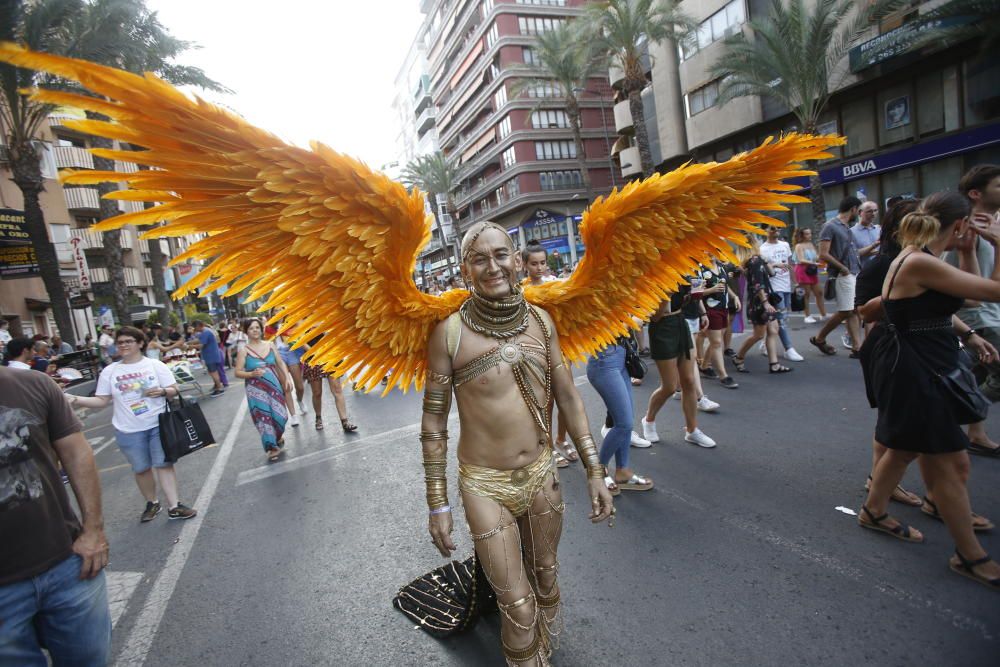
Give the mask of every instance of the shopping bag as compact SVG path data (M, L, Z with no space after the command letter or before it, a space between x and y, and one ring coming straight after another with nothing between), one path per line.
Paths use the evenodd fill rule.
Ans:
M214 436L197 402L178 399L178 406L167 400L167 410L159 415L159 432L166 462L175 462L180 458L214 443Z

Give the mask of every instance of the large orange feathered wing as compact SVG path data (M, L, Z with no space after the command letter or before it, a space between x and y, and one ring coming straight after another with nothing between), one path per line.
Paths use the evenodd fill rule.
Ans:
M841 137L789 134L775 141L768 139L762 146L722 163L689 163L669 173L633 182L603 198L598 198L585 213L579 230L587 252L569 279L526 288L525 298L550 312L559 334L562 352L571 361L578 362L634 327L632 317L645 318L695 270L698 262L731 257L730 241L744 246L746 233L760 233L761 225L784 225L761 212L786 210L785 204L809 202L807 198L787 193L798 188L782 181L812 174L798 166L802 162L831 156L824 149L844 143Z
M315 141L311 151L293 147L216 106L184 94L152 74L141 76L82 61L32 52L8 43L0 43L0 60L74 80L105 99L47 90L34 91L38 101L96 111L114 122L82 120L66 122L77 130L146 148L140 152L91 149L98 156L151 166L137 173L82 171L63 173L67 184L124 182L130 187L107 195L116 199L163 203L145 211L104 220L97 229L166 221L147 236L207 235L171 263L205 259L209 264L174 294L179 297L197 287L207 291L225 286L227 296L252 287L250 298L268 297L264 309L278 308L277 318L295 324L299 343L324 334L307 358L339 376L357 366L360 385L371 391L390 368L394 371L388 387L422 386L426 367L426 342L434 324L456 310L469 294L459 289L435 298L417 291L412 279L417 256L431 235L422 195ZM781 181L811 173L800 169L800 162L828 156L823 149L842 142L841 138L790 135L723 163L694 164L629 185L592 204L580 228L587 252L570 280L526 289L527 299L552 313L566 357L577 362L632 327L631 316L646 317L700 260L730 254L727 241L742 242L744 232L759 231L754 225L775 222L757 211L784 210L783 204L806 201Z
M340 375L355 367L358 384L371 391L391 368L393 377L387 389L422 385L426 371L426 345L433 325L457 309L468 293L462 290L435 297L419 292L412 279L417 256L431 236L423 197L361 163L314 141L311 151L291 146L223 109L183 93L151 74L141 76L78 60L32 52L10 43L0 43L0 60L74 80L107 100L45 89L33 92L38 101L99 112L116 122L70 121L66 125L85 133L110 138L149 149L141 152L92 149L94 155L147 165L153 169L134 173L75 171L63 176L67 184L126 182L130 189L109 194L109 198L164 203L145 211L117 216L102 222L97 230L165 221L151 236L208 235L172 261L204 260L210 263L174 294L180 297L199 286L205 292L227 285L226 296L252 288L250 299L268 297L263 309L278 308L279 318L294 325L298 343L325 334L306 359Z

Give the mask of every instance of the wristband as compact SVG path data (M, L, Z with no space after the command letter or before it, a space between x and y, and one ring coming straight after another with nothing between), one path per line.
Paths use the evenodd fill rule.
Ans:
M433 515L445 513L449 513L452 511L450 505L445 505L445 506L429 510L429 515Z
M964 332L959 333L958 335L962 340L966 342L974 335L978 334L977 329L971 328Z

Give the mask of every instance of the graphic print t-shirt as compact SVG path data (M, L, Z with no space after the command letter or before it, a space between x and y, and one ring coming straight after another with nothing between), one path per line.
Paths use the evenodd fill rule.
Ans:
M58 457L51 443L81 430L82 426L55 382L45 375L0 367L0 587L38 575L70 556L72 544L80 532L80 523L72 507L58 471Z
M145 392L154 388L164 388L175 385L176 381L168 367L161 361L143 357L139 362L131 364L120 362L113 363L103 370L99 378L95 396L112 396L113 410L112 424L117 430L128 433L146 431L158 426L158 415L165 410L166 398L145 396Z
M788 242L778 240L776 243L763 242L760 246L759 255L767 262L771 264L788 264L792 254ZM770 279L772 289L776 292L791 292L791 288L790 273L788 269L774 268L773 273Z

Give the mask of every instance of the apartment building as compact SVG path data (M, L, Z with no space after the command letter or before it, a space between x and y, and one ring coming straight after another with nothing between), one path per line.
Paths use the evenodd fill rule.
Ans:
M926 49L923 53L883 48L889 34L907 36L930 26L920 17L937 2L918 2L884 21L856 43L844 65L849 72L834 93L820 125L821 132L837 132L847 137L847 145L834 151L835 156L820 165L827 211L832 215L840 199L849 194L883 203L895 194L920 196L955 186L960 175L971 165L984 162L1000 163L1000 62L994 57L982 57L976 42ZM652 45L651 83L660 153L659 168L665 172L692 158L699 161L724 160L780 132L798 129L793 115L768 98L744 97L720 106L717 102L719 81L711 79L710 68L724 48L723 38L745 28L746 21L766 14L772 0L683 0L682 8L701 22L696 42L681 48L662 44ZM801 226L813 225L810 205L800 205L784 216L789 224ZM612 71L613 84L621 77ZM630 162L622 152L621 164Z
M565 107L565 92L553 83L535 86L519 92L519 82L523 82L536 58L533 48L538 34L581 15L584 0L421 0L421 10L425 17L415 40L426 55L426 65L413 84L415 136L419 142L421 129L435 132L440 150L459 165L461 182L451 200L457 235L474 223L488 218L506 227L519 246L536 241L561 257L561 262L575 261L582 250L575 227L588 199ZM594 195L606 193L617 179L609 159L613 130L612 94L605 76L596 76L579 92L586 163ZM436 272L444 268L445 260L437 258L429 267Z
M112 301L105 250L101 233L90 229L99 219L99 195L96 187L61 186L57 173L63 169L94 169L93 158L87 151L88 137L66 127L65 122L76 116L61 112L50 115L38 138L46 186L40 201L60 264L61 274L70 301L75 338L80 341L97 326L102 316L107 320ZM0 316L9 321L14 334L27 335L57 333L50 301L29 246L13 245L8 239L0 249ZM122 232L124 273L134 316L142 320L156 302L149 262L149 242L139 239L135 226L127 226ZM19 189L12 183L5 150L0 149L0 216L13 232L23 227L23 200ZM183 266L164 271L167 291L194 275L196 266ZM185 250L189 242L183 238L159 243L167 259ZM140 202L117 202L123 213L142 211ZM138 168L132 163L116 162L116 171L131 172Z

